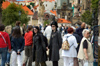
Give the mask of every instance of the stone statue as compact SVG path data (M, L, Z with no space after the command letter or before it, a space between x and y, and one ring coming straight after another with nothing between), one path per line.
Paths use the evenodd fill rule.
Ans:
M40 0L39 1L39 8L38 13L38 17L43 17L44 15L45 8L42 1Z

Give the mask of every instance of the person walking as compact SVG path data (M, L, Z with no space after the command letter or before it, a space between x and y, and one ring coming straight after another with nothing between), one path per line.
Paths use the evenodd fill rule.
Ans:
M38 26L35 26L34 28L34 32L35 34L33 38L33 61L35 61L35 66L41 66L39 65L44 66L46 66L46 63L45 62L47 61L46 48L47 48L44 41L43 36L43 35L40 31Z
M82 32L85 28L85 23L84 22L80 25L82 26L76 29L76 33L80 36L81 40L83 37Z
M44 32L44 37L45 35L48 41L48 45L50 41L51 31L52 33L52 27L51 29L50 23L46 28ZM49 57L49 50L47 50L47 54Z
M21 21L16 21L15 28L14 26L11 32L11 35L16 27L19 27L21 32L21 34L23 37L25 33L24 29L19 25L21 25Z
M10 25L8 26L6 26L4 31L8 33L11 41L11 32L12 26ZM7 51L7 57L6 62L6 66L10 66L10 62L11 52ZM7 49L9 50L8 47Z
M84 29L82 33L84 37L82 38L79 50L77 58L78 57L81 61L82 66L93 66L93 62L94 60L93 55L93 51L91 42L88 40L89 36L89 34L90 34L88 29Z
M50 40L49 44L50 42L49 46L48 46L50 51L49 52L49 60L52 61L53 66L58 66L58 62L60 58L59 53L60 47L61 49L62 42L62 38L60 32L57 31L57 28L58 26L56 21L54 21L51 23L52 31Z
M67 30L68 34L64 35L63 40L63 42L67 40L69 44L70 47L69 50L62 50L62 55L64 59L64 66L74 66L74 58L78 57L77 56L77 52L76 49L78 45L77 42L76 38L73 36L73 32L74 32L73 28L69 27Z
M33 26L29 25L26 33L25 34L24 38L25 40L25 48L24 46L25 53L25 57L24 61L23 66L26 66L28 60L29 60L28 65L28 66L32 66L32 52L33 40Z
M22 66L22 59L23 55L22 57L23 53L24 47L25 42L24 44L24 39L21 34L20 27L16 27L13 31L11 40L12 50L13 50L11 54L11 66L16 66L16 61L18 64L18 66Z
M0 54L1 54L1 59L2 61L1 61L1 66L5 66L6 60L7 59L7 50L9 51L11 51L11 43L10 43L10 37L9 37L9 34L5 32L3 32L5 28L5 26L3 24L0 24ZM7 47L9 48L7 49ZM9 50L8 49L9 49Z

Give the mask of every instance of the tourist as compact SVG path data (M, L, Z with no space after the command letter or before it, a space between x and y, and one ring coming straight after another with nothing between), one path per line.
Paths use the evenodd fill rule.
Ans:
M13 31L11 40L12 50L13 50L11 54L11 66L16 66L16 61L18 64L18 66L22 66L22 62L23 54L24 46L25 42L24 44L24 39L21 34L20 27L15 27Z
M24 36L24 32L25 33L22 27L20 26L21 22L22 21L16 21L15 27L13 27L11 34L12 34L14 29L17 27L19 27L21 32L22 36Z
M11 51L11 46L9 34L8 34L5 32L3 32L5 28L6 27L2 24L0 24L0 50L1 58L2 62L1 60L1 66L5 66L6 60L7 58L7 46L9 50L8 51Z
M45 30L44 33L44 37L45 35L48 41L48 45L49 43L52 30L51 25L50 27L50 23ZM49 51L48 49L47 54L49 57Z
M82 32L85 28L85 23L83 23L80 25L82 26L76 29L76 33L81 37L82 40L83 37Z
M44 32L46 28L47 28L48 24L46 24L45 28L44 26Z
M10 62L11 52L7 51L7 57L6 62L6 66L10 66ZM9 35L11 41L11 32L12 26L10 25L5 27L5 33L6 31ZM8 50L9 50L9 49L8 48Z
M84 29L82 33L84 37L82 38L82 40L81 40L80 48L79 47L78 58L81 60L82 66L93 66L93 61L95 60L93 59L93 49L92 49L92 45L91 42L90 43L88 39L90 34L88 29ZM87 64L85 65L85 64ZM87 65L88 64L88 65Z
M69 50L62 50L62 55L64 59L64 66L74 66L74 58L78 57L77 56L77 52L76 49L78 45L76 39L73 35L74 30L72 30L74 29L70 27L67 29L68 33L69 34L64 35L63 40L63 42L67 40L69 44L70 47Z
M33 38L33 61L35 61L35 66L41 66L39 65L44 66L46 66L47 57L46 52L47 49L45 48L47 48L44 41L43 35L40 31L39 27L37 26L34 27L34 32L35 34Z
M24 50L25 50L25 59L24 59L24 63L23 66L26 66L27 62L28 61L28 66L32 66L33 26L29 25L26 33L25 33L24 39L25 39L25 47L24 47ZM29 61L28 61L29 60Z
M53 66L58 66L58 62L60 58L59 51L61 47L62 43L62 40L60 32L57 31L58 26L56 21L54 21L51 23L52 31L51 36L49 44L49 51L50 49L49 54L49 60L52 61Z

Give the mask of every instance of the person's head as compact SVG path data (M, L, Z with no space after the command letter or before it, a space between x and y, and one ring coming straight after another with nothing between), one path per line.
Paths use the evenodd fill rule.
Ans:
M40 33L40 30L38 26L35 26L34 28L34 32L36 35L39 31Z
M11 34L12 26L10 25L5 27L5 32L8 32L6 33Z
M5 27L3 24L0 24L0 31L4 31Z
M69 34L73 34L74 30L72 27L68 27L67 31Z
M85 25L84 21L81 25L81 28L85 28L86 23Z
M32 25L29 25L27 29L27 32L32 31L33 27Z
M48 26L48 24L45 25Z
M22 21L16 21L16 26L20 26L21 22Z
M52 29L53 31L57 30L58 26L57 22L55 21L54 20L51 24Z
M90 31L88 29L84 29L82 33L85 38L89 38L90 34Z
M13 37L18 38L22 36L21 33L20 27L15 27L12 34Z
M25 26L25 23L22 25Z

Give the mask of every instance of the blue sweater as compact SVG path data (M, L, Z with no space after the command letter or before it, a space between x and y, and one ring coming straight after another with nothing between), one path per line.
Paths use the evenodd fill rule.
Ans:
M11 45L13 50L17 52L19 50L21 53L24 49L25 42L23 37L17 38L12 37L11 40Z

